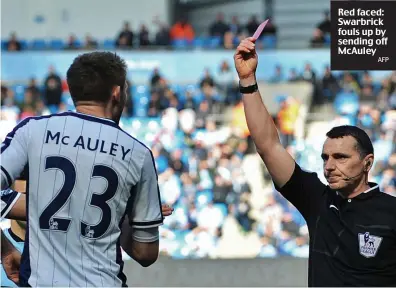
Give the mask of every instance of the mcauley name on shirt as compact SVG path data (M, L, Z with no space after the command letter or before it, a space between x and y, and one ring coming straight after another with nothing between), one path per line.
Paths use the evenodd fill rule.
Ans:
M82 135L74 139L66 134L61 136L61 132L53 132L47 129L45 140L45 144L51 144L71 146L82 149L86 149L90 151L97 151L101 153L105 153L114 156L121 156L122 160L125 160L126 156L131 152L131 149L119 144L111 142L107 142L103 140L89 137L85 137Z

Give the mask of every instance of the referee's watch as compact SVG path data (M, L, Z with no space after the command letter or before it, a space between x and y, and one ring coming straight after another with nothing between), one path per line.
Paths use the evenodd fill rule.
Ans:
M258 91L258 87L257 83L254 84L246 87L242 86L240 82L239 83L239 90L241 94L251 94L257 91Z

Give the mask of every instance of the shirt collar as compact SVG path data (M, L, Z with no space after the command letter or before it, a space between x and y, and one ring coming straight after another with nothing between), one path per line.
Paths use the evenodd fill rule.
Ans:
M354 199L366 199L370 198L374 196L379 192L380 192L378 183L370 182L367 184L371 187L360 194L353 198ZM342 197L338 191L336 191L336 194L341 197Z
M376 195L380 192L379 187L379 185L375 183L370 182L368 183L370 187L370 188L355 197L357 199L365 199L370 198Z
M115 121L111 119L107 118L99 117L89 114L83 113L76 111L68 111L68 112L76 114L81 115L88 117L99 119L105 120L109 122L115 123Z

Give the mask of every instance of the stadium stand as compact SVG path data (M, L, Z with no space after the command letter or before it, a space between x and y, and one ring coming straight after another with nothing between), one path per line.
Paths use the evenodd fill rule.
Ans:
M274 190L267 172L254 152L247 132L240 100L232 76L227 83L223 78L207 74L195 83L181 85L170 83L156 70L148 85L132 85L130 92L130 101L121 121L121 127L134 136L140 139L152 148L158 171L162 201L175 207L174 215L166 219L165 224L161 229L161 252L175 258L198 258L207 257L220 258L273 257L284 255L308 257L308 238L306 225L300 214L278 194ZM279 90L287 95L278 95L271 107L282 140L301 166L321 174L322 165L319 157L325 131L335 125L352 124L364 128L374 140L376 161L371 178L378 182L386 193L396 195L396 155L395 146L396 114L396 72L392 73L381 81L372 80L369 73L337 75L317 74L311 90L304 90L300 99L295 87L288 91L279 87L310 84L304 72L296 79L284 79L276 83L260 83L271 96ZM74 109L64 81L51 69L52 73L39 86L33 78L27 86L20 82L9 86L2 82L1 128L1 139L23 118L35 115L43 115L53 112ZM311 121L306 111L327 108L333 121L326 121L323 111L321 121ZM363 94L368 85L374 89L372 95ZM326 84L333 76L334 82L330 92ZM322 104L315 104L315 97L324 99ZM314 92L320 96L306 97ZM230 115L223 119L220 115Z
M247 129L240 96L231 63L217 59L222 69L213 76L208 70L201 79L180 83L170 80L156 68L145 83L135 83L135 75L130 76L129 100L119 126L152 148L157 168L162 201L173 206L176 210L160 229L161 237L161 252L176 259L193 258L272 258L284 255L304 258L308 256L308 233L306 224L298 211L275 191L269 175L255 151ZM325 132L335 125L350 124L356 125L367 131L374 143L376 159L371 175L372 180L378 182L384 192L396 197L396 72L389 72L379 80L367 72L349 72L333 74L328 67L323 71L316 71L308 63L303 67L290 67L294 59L286 58L269 79L260 79L260 88L278 127L282 142L303 168L322 174L322 161L320 157ZM56 72L56 62L45 79L9 79L1 82L1 128L0 141L20 121L27 117L74 109L65 79ZM255 30L258 25L253 16L247 25L240 25L237 18L232 19L230 25L224 23L220 13L217 19L208 29L208 35L194 34L194 27L189 27L187 33L179 24L169 29L165 24L155 21L160 28L150 44L160 49L173 46L176 59L183 61L179 50L188 48L207 49L205 57L217 49L232 49L246 33ZM60 50L91 49L129 49L142 50L142 44L148 36L144 27L138 32L131 29L126 21L117 38L95 39L88 34L85 41L71 36L67 42L60 38L23 40L15 34L2 41L2 50L14 56L30 50L57 53L67 53ZM277 49L278 29L274 24L273 31L259 40L258 48ZM328 47L327 19L318 25L313 43ZM317 13L308 21L319 21L324 1L309 1L318 5L308 14ZM306 4L296 2L293 7L283 3L276 13L297 8L306 10ZM304 33L303 41L309 44L310 33ZM286 20L278 25L280 29L288 25ZM272 58L277 58L278 50L273 50ZM287 76L283 70L291 68ZM287 37L280 31L281 37ZM40 67L41 71L48 67Z
M84 39L79 39L71 33L66 41L58 37L52 38L19 39L16 33L12 32L8 39L4 38L1 43L1 49L4 51L35 51L52 50L56 51L63 50L96 49L123 49L121 50L156 48L162 49L167 46L176 50L185 49L222 49L220 48L234 49L242 38L253 33L260 24L254 16L245 24L240 24L237 18L234 15L229 23L224 20L218 20L222 17L220 12L217 17L221 17L209 26L208 33L195 34L193 26L187 22L185 27L179 21L169 28L157 19L153 22L162 28L152 36L145 25L141 25L139 31L133 31L130 26L129 22L125 21L122 29L115 39L108 38L104 39L95 39L91 35L87 34ZM277 45L277 28L271 20L266 30L259 39L258 44L258 48L275 49Z

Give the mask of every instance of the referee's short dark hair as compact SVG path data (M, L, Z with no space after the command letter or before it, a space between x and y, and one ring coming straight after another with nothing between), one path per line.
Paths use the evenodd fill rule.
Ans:
M342 126L338 126L331 129L326 135L328 138L333 139L348 136L354 137L357 143L356 148L360 155L362 159L366 156L370 154L374 154L374 150L373 145L369 137L365 131L355 126L348 125L344 125Z
M81 101L92 101L106 103L110 100L112 90L114 86L120 86L123 91L127 73L127 66L124 60L113 52L104 52L96 51L94 52L82 54L75 58L67 72L67 81L70 93L74 103Z

